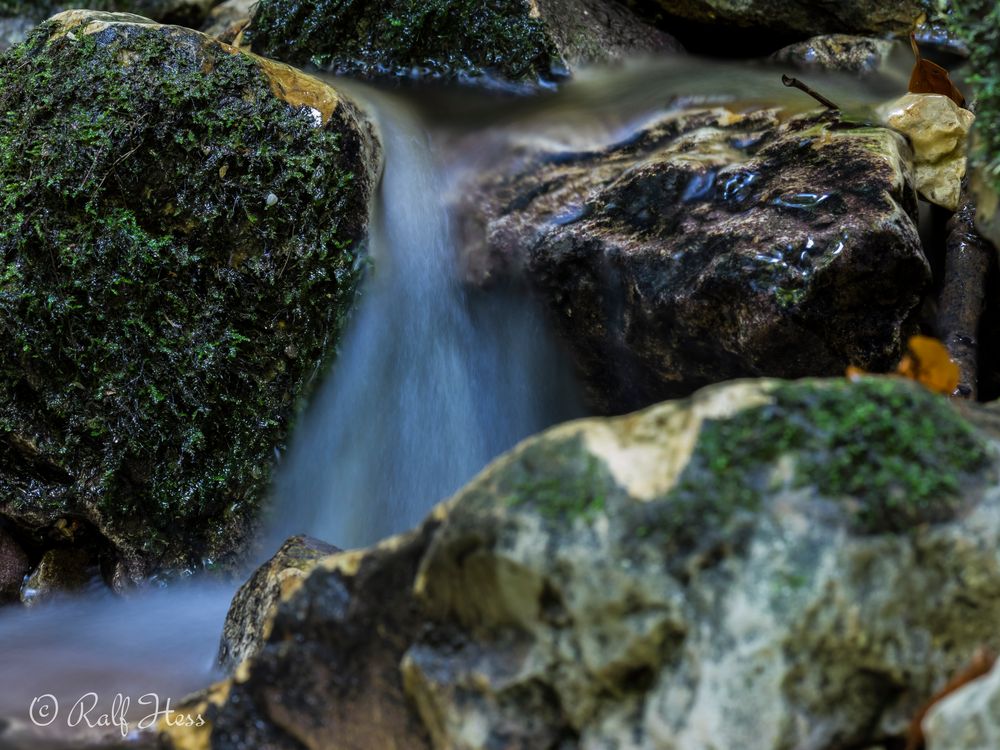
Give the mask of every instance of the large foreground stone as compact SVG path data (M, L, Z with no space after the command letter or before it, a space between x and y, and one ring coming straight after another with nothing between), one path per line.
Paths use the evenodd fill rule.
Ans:
M473 0L381 0L369 3L309 2L302 0L261 0L252 24L243 37L257 53L296 64L312 64L337 73L374 78L430 78L533 88L558 82L582 65L611 62L629 56L678 50L673 38L639 21L624 7L608 0L496 0L487 4Z
M282 599L264 648L199 705L212 722L200 732L170 731L177 748L437 748L441 750L620 748L659 750L818 750L856 746L904 732L911 715L982 645L997 646L1000 611L1000 464L996 439L970 426L945 400L903 380L736 382L623 418L569 423L531 439L494 463L450 501L440 506L419 530L369 550L330 555Z
M354 105L329 87L292 69L240 53L195 31L154 24L136 16L70 11L41 26L28 41L0 58L0 81L6 113L0 125L0 330L0 511L30 535L65 517L86 519L112 542L133 578L157 569L219 562L234 554L248 534L293 412L339 334L358 282L369 203L379 164L373 133Z
M541 145L521 145L484 178L476 174L463 192L464 236L470 277L480 282L521 272L542 296L577 362L593 406L604 412L623 412L729 378L762 375L790 377L841 374L849 363L877 372L894 364L930 275L913 220L916 209L910 149L903 137L885 128L853 125L829 116L800 117L780 125L773 111L737 114L722 109L698 109L670 114L621 143L593 151L563 152Z

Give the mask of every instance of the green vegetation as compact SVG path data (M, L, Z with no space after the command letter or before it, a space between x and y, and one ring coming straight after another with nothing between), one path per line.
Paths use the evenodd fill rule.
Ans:
M529 17L524 0L379 0L375 3L349 0L261 0L253 25L245 37L260 54L300 65L310 64L340 73L370 77L402 78L415 75L454 79L494 75L505 80L530 84L564 77L560 59L540 20Z
M950 3L950 12L947 16L949 24L954 33L968 45L970 52L968 67L970 74L968 80L973 86L976 99L977 117L974 127L979 158L984 165L983 174L995 191L1000 192L1000 4L993 0L963 0Z
M66 513L100 517L105 534L146 558L168 563L189 551L194 560L234 549L268 484L275 451L281 446L299 400L325 361L346 318L363 264L358 251L367 215L368 183L354 174L363 160L360 137L340 105L331 124L317 129L311 113L277 99L256 61L174 28L132 25L49 37L55 27L46 23L0 59L0 455L0 510L14 517Z
M587 523L593 522L606 508L606 492L597 459L591 455L571 450L565 453L569 456L584 454L585 459L568 461L564 458L551 466L552 471L543 475L528 473L513 482L513 491L504 498L507 504L513 506L531 505L545 518L552 520L567 520L580 519Z
M948 520L959 507L962 476L986 468L988 461L984 444L945 400L912 383L892 378L868 378L856 383L846 381L819 386L805 382L785 385L775 390L773 403L741 412L731 418L704 423L694 454L668 500L673 514L672 525L722 526L735 511L759 509L764 483L769 481L777 460L786 455L793 457L792 486L815 487L820 495L836 500L852 499L852 524L859 533L898 531L923 523Z

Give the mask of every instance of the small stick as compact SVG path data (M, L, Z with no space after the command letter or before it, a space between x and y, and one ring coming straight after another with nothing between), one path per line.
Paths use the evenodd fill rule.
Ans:
M975 230L975 204L963 190L960 207L948 222L943 289L939 297L937 326L941 339L959 368L960 380L956 394L971 400L976 400L978 388L978 332L980 320L985 308L986 280L992 256L992 248Z
M798 79L782 74L782 82L785 86L797 88L815 99L826 107L831 110L837 110L841 109L837 105L802 82Z

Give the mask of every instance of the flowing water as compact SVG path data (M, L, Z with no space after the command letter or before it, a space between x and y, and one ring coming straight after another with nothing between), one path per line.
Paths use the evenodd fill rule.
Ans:
M448 496L493 458L521 438L582 412L565 359L551 338L542 315L525 293L514 288L473 294L460 283L445 196L454 186L457 170L490 168L489 158L466 150L467 161L444 169L438 150L442 142L474 139L487 132L548 140L570 148L591 147L617 139L673 102L725 98L809 108L805 95L781 87L779 71L680 59L586 75L556 95L524 101L503 101L464 93L426 98L422 117L413 103L349 83L347 88L376 115L385 152L385 169L371 224L369 246L373 266L329 377L300 421L276 482L272 527L265 546L272 551L287 534L306 532L343 547L363 545L416 524L436 502ZM143 694L155 693L161 702L205 685L210 680L221 626L234 587L202 581L119 599L106 594L55 602L30 610L10 608L0 612L0 716L29 727L31 700L51 693L64 713L45 730L48 737L67 733L66 714L79 697L96 692L102 701L94 716L111 708L116 693L131 697L133 718L150 712L135 705ZM863 87L851 78L808 81L839 103L863 108L897 90L894 77Z

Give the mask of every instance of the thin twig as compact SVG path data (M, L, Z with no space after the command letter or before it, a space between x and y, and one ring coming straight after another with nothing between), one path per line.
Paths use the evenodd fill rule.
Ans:
M797 88L815 99L830 110L840 110L839 106L834 103L805 84L798 79L782 74L782 82L785 86Z

